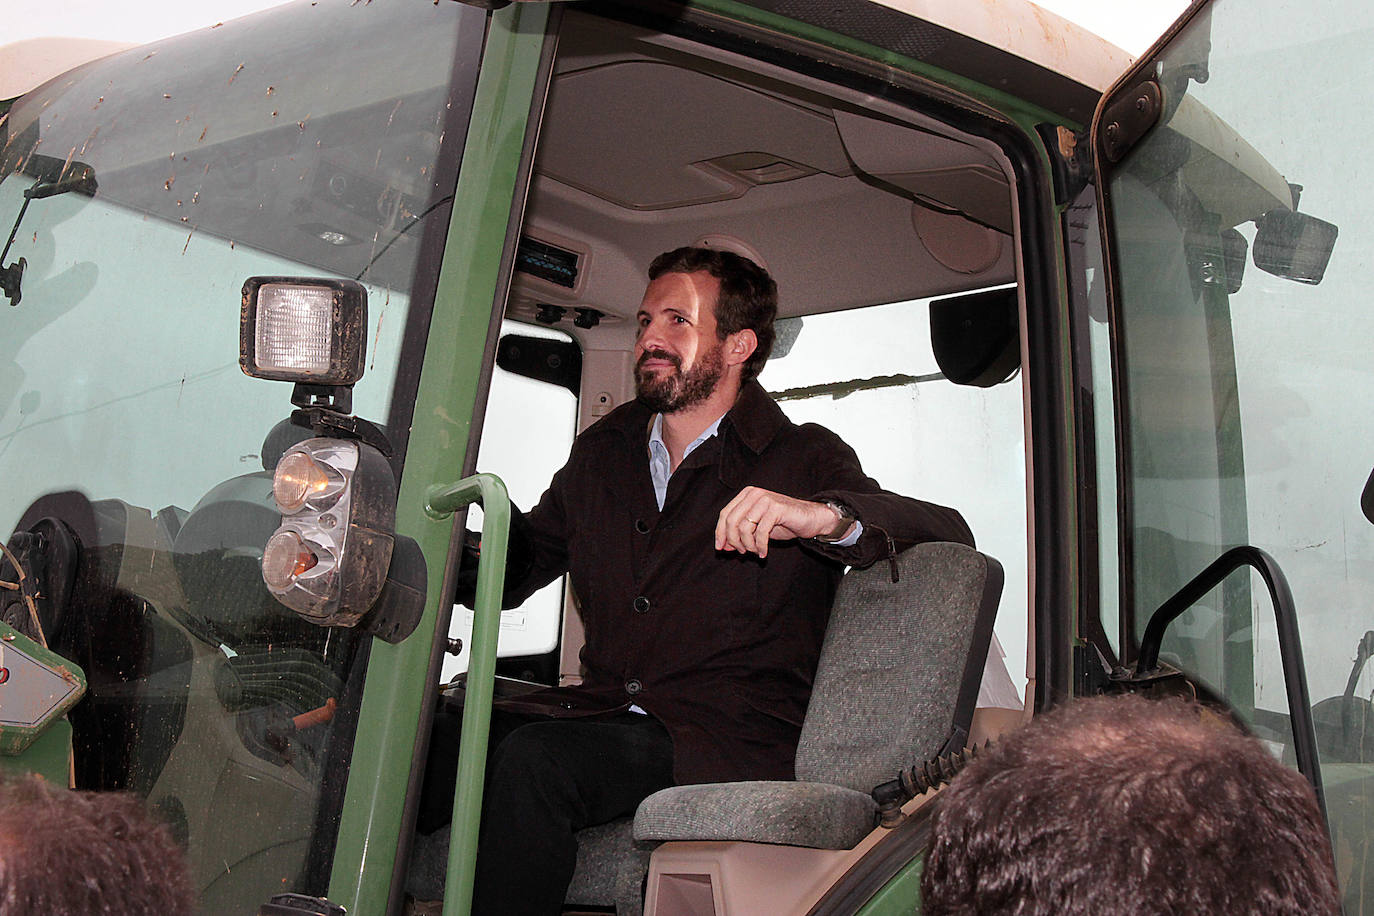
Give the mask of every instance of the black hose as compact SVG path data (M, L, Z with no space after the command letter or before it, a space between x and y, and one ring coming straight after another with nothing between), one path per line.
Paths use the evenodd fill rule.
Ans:
M896 778L873 789L870 794L878 805L880 825L886 828L893 828L902 821L901 807L908 801L932 789L950 782L964 767L992 744L990 740L983 745L959 749L930 759L900 772Z

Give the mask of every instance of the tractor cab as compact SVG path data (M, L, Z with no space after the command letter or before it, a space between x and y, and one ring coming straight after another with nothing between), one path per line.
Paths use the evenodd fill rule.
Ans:
M1370 460L1358 408L1370 371L1360 353L1361 143L1374 125L1337 96L1366 65L1360 9L1256 12L1256 3L1200 2L1140 61L1020 0L984 8L893 2L500 3L303 1L82 64L0 107L0 294L0 517L8 538L0 617L33 662L0 682L0 714L19 708L15 683L42 684L21 740L0 742L4 763L85 789L135 791L173 827L206 912L402 912L422 872L448 913L467 912L480 811L483 727L494 693L577 682L583 634L575 592L556 581L517 608L499 608L510 505L530 509L580 433L631 399L635 317L653 256L688 243L737 252L768 268L781 289L777 344L758 380L791 419L834 429L884 487L960 509L989 562L965 634L982 634L932 665L969 719L958 747L907 745L858 796L921 768L949 776L951 755L1077 696L1116 691L1195 694L1225 709L1311 781L1326 807L1349 913L1364 912L1369 644ZM911 912L937 779L872 800L873 821L826 855L776 837L664 838L606 859L613 874L636 855L639 877L568 905L627 913ZM466 715L453 826L437 851L415 841L414 824L434 708L461 690ZM453 603L470 530L481 534L475 608Z

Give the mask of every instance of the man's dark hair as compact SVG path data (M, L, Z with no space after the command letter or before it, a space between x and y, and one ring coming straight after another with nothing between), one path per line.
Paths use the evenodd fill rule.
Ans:
M1176 700L1152 701L1132 696L1079 700L1045 714L1004 738L941 793L922 880L923 916L1080 916L1124 912L1132 916L1268 914L1340 914L1340 906L1330 844L1313 790L1301 775L1282 766L1264 747L1200 706Z
M184 857L166 826L153 819L136 796L119 793L78 792L49 784L37 776L0 778L0 916L31 916L35 914L78 914L85 916L176 916L194 913L194 897Z
M667 273L692 273L704 271L719 281L720 287L715 312L719 340L747 328L753 331L757 339L756 350L742 367L742 381L747 382L758 375L770 355L774 340L774 323L777 312L777 286L771 276L752 260L728 251L688 246L666 252L655 258L649 268L649 280L655 280Z

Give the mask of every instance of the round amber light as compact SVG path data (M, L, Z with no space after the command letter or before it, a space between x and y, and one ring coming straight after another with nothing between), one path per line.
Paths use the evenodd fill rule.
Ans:
M299 511L310 497L324 491L329 483L329 478L324 469L310 456L304 452L297 451L286 454L278 463L273 480L273 496L280 510L286 515Z
M298 576L317 565L318 558L308 545L294 531L279 531L268 542L264 550L262 561L263 579L269 587L280 590L288 588Z

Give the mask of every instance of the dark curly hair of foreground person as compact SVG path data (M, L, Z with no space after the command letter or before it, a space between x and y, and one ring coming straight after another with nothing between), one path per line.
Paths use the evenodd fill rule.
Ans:
M1126 696L1085 699L1057 708L1007 736L954 780L941 795L922 881L924 916L1069 916L1110 913L1138 916L1242 916L1337 916L1341 911L1329 839L1311 785L1299 774L1281 765L1264 746L1198 705L1176 700L1153 701Z
M120 793L78 792L51 784L36 776L0 778L0 916L177 916L194 914L194 899L184 856L167 827L151 817L138 797Z

